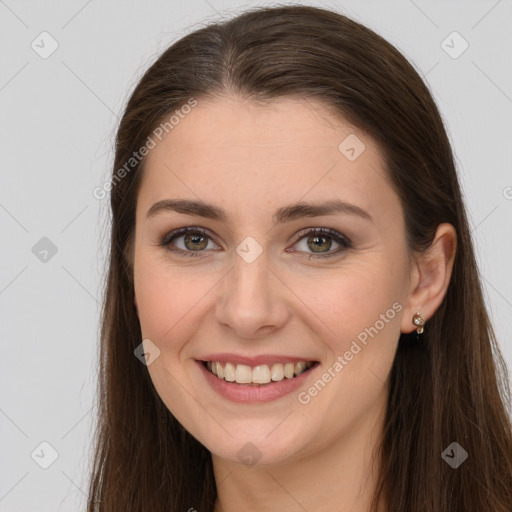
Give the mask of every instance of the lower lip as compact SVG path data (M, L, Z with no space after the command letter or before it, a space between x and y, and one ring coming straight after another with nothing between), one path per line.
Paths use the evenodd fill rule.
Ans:
M300 375L291 379L285 378L280 381L272 382L268 384L260 386L251 386L229 382L214 375L205 367L202 361L195 360L206 380L215 391L225 398L232 401L242 403L261 403L273 401L293 392L302 386L319 363L316 363L306 371Z

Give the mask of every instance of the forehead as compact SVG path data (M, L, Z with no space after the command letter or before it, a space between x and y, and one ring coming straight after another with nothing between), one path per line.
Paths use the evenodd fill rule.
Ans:
M167 198L186 197L224 205L235 213L253 212L271 204L279 205L301 200L315 200L344 199L378 215L379 202L381 207L397 199L386 180L381 157L377 145L365 132L332 113L320 102L314 99L284 98L264 104L233 97L204 101L198 100L197 105L177 123L147 155L138 201L147 210L153 203Z

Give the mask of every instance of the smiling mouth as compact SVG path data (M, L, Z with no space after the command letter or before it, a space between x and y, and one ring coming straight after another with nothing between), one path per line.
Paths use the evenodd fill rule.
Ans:
M229 362L207 361L202 361L203 366L210 372L218 378L230 383L257 387L265 386L273 383L292 379L309 371L320 363L316 361L302 361L295 363L276 363L269 365L263 364L252 367L244 364L234 364Z

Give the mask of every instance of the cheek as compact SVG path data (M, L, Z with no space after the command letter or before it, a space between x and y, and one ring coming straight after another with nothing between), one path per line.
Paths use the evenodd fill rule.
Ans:
M155 341L163 352L178 352L194 334L200 324L209 293L214 293L215 284L219 282L219 276L213 272L196 272L177 267L165 269L165 272L161 272L162 266L156 259L140 254L135 266L134 275L134 283L140 324L143 338L148 338Z
M139 318L143 337L158 340L162 342L170 337L175 337L177 330L182 329L186 322L180 321L190 313L197 301L196 295L193 291L193 286L189 283L167 277L157 276L148 272L142 272L135 277L135 291L137 299Z
M296 292L301 297L309 297L305 301L311 314L308 323L315 321L315 325L322 325L322 340L328 350L327 366L336 365L331 371L331 376L335 375L333 388L337 389L335 396L338 404L352 404L353 400L362 404L373 399L382 389L391 368L400 334L400 323L403 306L399 283L401 278L387 259L375 257L370 264L347 267L341 272L323 277L318 275L313 281L316 285L311 293L311 280L302 280ZM331 403L332 395L325 394L321 400ZM349 407L357 408L357 403ZM332 378L326 374L326 379Z
M195 432L200 430L196 423L196 418L202 418L203 411L196 400L190 400L193 393L187 379L187 367L182 364L186 357L186 343L193 335L198 323L193 315L199 310L201 296L206 292L194 280L163 277L151 271L151 265L143 268L141 264L134 275L142 338L151 340L159 349L159 355L147 369L157 392L169 410L173 412L180 422Z
M396 303L400 304L402 297L400 288L397 284L400 278L392 268L377 264L374 260L371 264L346 267L335 273L317 274L314 279L306 278L296 280L294 284L294 292L308 308L312 315L326 327L325 331L328 336L338 341L341 349L362 331L378 322L378 328L382 328L381 315L385 315L386 325L393 324L399 325L398 306L392 307Z
M386 392L386 384L393 362L400 333L400 321L402 306L393 282L384 277L386 273L378 272L372 267L362 271L354 270L328 282L316 281L324 293L316 292L308 304L322 323L328 327L322 341L328 349L329 355L326 359L323 371L314 382L299 395L299 402L305 406L305 410L312 407L319 411L318 416L324 418L325 443L336 433L352 427L376 401L382 399Z

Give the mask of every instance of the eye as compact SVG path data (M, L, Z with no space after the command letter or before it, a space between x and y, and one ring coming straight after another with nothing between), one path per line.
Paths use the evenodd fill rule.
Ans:
M347 237L336 231L329 228L310 228L297 233L297 242L293 245L303 244L302 249L298 251L294 250L288 252L306 252L311 251L307 259L316 258L329 257L340 253L346 249L352 247L352 243ZM197 227L187 227L175 230L166 235L159 243L168 250L186 256L200 256L204 253L206 249L210 249L209 244L211 237L205 229ZM333 242L340 246L335 250L331 252Z
M347 237L336 231L329 228L314 228L302 231L297 234L298 240L295 244L296 246L302 244L301 252L307 252L309 248L312 252L307 259L316 258L329 257L340 253L344 250L352 247L352 243ZM333 251L330 251L333 242L339 245L339 248Z
M161 241L159 245L164 246L169 250L173 252L178 252L187 256L200 256L204 249L208 248L208 243L211 238L203 228L193 227L195 228L181 228L174 231L165 236ZM182 243L176 243L176 241L182 239Z

